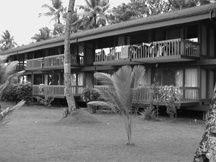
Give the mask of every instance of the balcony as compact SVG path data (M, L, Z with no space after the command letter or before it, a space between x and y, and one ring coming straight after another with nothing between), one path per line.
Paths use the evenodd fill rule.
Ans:
M63 69L64 67L64 54L59 54L61 55L48 56L43 58L39 58L35 59L27 60L27 65L26 70L32 70L53 69ZM75 57L71 56L71 62L72 66L77 66L84 65L83 57Z
M145 87L140 87L136 89L133 90L133 103L135 103L150 104L150 102L153 102L153 104L158 104L162 106L166 106L166 103L162 101L158 102L157 102L161 95L160 93L156 93L158 92L162 89L160 88L167 88L165 87L159 87L147 86L143 86ZM178 88L176 87L175 86L174 91L179 91L179 97L180 101L176 101L181 104L182 108L184 106L190 106L197 105L199 102L199 89L196 87L182 87ZM95 86L95 88L111 88L108 86ZM153 91L155 92L153 97Z
M199 56L199 51L200 47L199 43L193 42L188 40L176 39L171 39L173 40L158 41L150 43L141 43L143 44L121 46L108 48L98 49L95 52L95 60L94 64L96 65L113 64L131 64L139 62L150 63L170 62L189 61L197 59Z
M41 92L39 88L39 85L33 85L33 93L32 91L33 96L38 96L38 95L42 96L53 95L53 97L58 98L64 98L65 96L65 86L63 85L44 85L43 91ZM72 86L72 93L75 95L79 95L81 94L83 89L84 89L84 86Z
M35 59L27 60L27 63L26 70L30 70L41 69L43 66L43 58L39 58Z

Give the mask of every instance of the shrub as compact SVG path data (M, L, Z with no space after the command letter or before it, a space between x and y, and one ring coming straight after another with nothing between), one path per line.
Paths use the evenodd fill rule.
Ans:
M37 96L35 97L37 101L38 102L44 105L49 107L53 105L50 104L54 101L54 99L53 95L48 95L44 96Z
M156 119L157 115L156 117L156 112L154 108L154 106L151 106L151 105L147 107L144 111L145 112L140 112L141 114L141 118L144 120L151 120L154 119L152 120Z
M162 96L161 95L162 100L166 103L166 110L167 114L171 117L169 118L175 118L173 119L177 118L177 109L179 109L181 105L180 104L178 101L180 101L181 93L180 89L175 87L176 86L170 85L172 86L164 86L160 89Z
M28 82L22 84L18 84L17 87L16 91L17 95L17 100L22 100L26 101L27 105L28 104L31 102L32 98L32 84Z
M16 92L17 88L17 84L10 84L12 85L8 85L3 92L1 96L1 98L2 100L7 102L8 101L12 101L12 102L16 101L17 103L17 90Z
M86 88L82 91L81 98L87 103L91 101L95 101L99 99L100 95L94 88L90 88L88 87Z
M27 101L26 102L28 105L31 101L32 97L32 87L31 83L27 82L26 83L22 83L14 84L9 85L3 92L2 96L1 97L2 100L7 101L17 102L21 100Z
M100 95L98 91L97 92L94 88L90 88L89 87L85 88L82 92L81 97L83 100L84 101L87 103L91 101L97 101L100 97ZM89 108L92 109L92 113L96 113L97 106L89 105Z

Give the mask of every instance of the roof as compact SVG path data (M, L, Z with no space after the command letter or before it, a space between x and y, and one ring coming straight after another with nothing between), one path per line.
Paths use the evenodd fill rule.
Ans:
M193 17L198 18L193 21L197 20L207 19L209 17L209 13L213 11L215 16L216 8L216 3L211 3L213 4L209 4L196 7L193 7L181 10L173 11L166 13L157 15L153 15L148 17L137 19L132 20L116 24L104 26L104 27L97 28L84 31L79 31L81 32L71 34L71 42L77 42L75 41L81 42L81 41L94 39L106 36L107 32L107 36L111 34L112 35L129 32L128 29L131 29L138 30L137 26L141 26L143 27L139 29L145 30L142 28L148 25L149 25L150 28L152 24L158 24L162 22L170 21L170 23L163 23L167 26L177 23L179 19ZM47 40L22 46L7 51L1 52L0 51L0 55L10 55L18 53L22 53L41 49L53 47L61 45L65 44L64 43L64 36L60 36L62 37L54 38ZM185 21L189 22L193 20L189 19ZM202 17L201 15L206 15ZM126 29L128 30L123 30Z

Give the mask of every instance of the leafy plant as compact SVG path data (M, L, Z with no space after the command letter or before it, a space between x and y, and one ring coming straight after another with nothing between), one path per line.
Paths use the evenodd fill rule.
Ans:
M168 115L172 118L177 118L177 109L179 109L181 105L180 104L178 101L180 101L181 92L180 89L175 87L176 86L170 85L172 86L162 86L160 89L161 97L162 101L166 103L166 111Z
M158 117L156 115L157 113L154 107L154 106L151 105L147 107L144 111L145 112L140 112L141 114L141 118L144 120L150 120L155 119Z
M3 56L0 56L0 94L2 97L2 94L6 87L11 84L12 81L14 77L18 77L19 75L23 74L24 71L23 71L16 73L14 72L15 68L18 63L18 61L11 62L7 64L5 64L5 61L7 57ZM10 107L3 109L5 108L1 108L0 111L0 122L2 123L4 121L5 117L9 115L16 110L22 106L22 105L26 102L22 100L22 101L18 103L18 104L11 108Z
M97 101L99 99L100 95L98 91L97 91L93 88L86 87L88 88L84 88L81 95L81 98L87 103L91 101Z
M90 88L88 87L84 89L83 90L81 96L82 99L87 103L93 101L97 101L99 99L100 95L98 91L97 92L94 88ZM96 113L96 110L98 106L92 105L88 105L88 106L92 111L92 113Z
M11 84L7 86L5 90L4 90L2 94L1 99L5 101L10 101L14 102L15 101L17 102L21 100L25 100L28 105L31 101L32 97L32 87L31 83L27 82L25 83Z
M53 105L50 104L54 101L54 99L53 95L47 95L43 96L37 96L35 97L37 101L38 102L44 105L49 107Z
M98 88L98 90L101 96L105 101L94 101L88 103L90 104L96 104L100 105L109 106L111 109L122 117L124 122L127 134L128 141L127 145L133 145L132 140L132 118L131 113L132 109L133 89L139 87L137 86L143 85L145 70L146 69L142 66L138 65L139 66L134 66L133 68L129 66L124 66L120 68L117 72L112 75L111 75L104 73L95 73L94 76L102 85L106 85L107 88Z
M206 122L205 128L205 132L203 134L202 138L196 151L194 157L193 162L215 162L216 160L216 85L214 88L212 99L210 106L209 112L209 116Z
M21 83L17 84L16 91L17 100L22 100L26 101L27 105L28 104L31 102L32 98L32 84L29 82L25 82L27 83Z

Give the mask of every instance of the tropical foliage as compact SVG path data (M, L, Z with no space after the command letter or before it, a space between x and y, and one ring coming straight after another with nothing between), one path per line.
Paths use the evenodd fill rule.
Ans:
M14 37L12 36L8 30L7 29L4 33L3 31L3 35L1 35L0 45L0 49L1 51L5 51L9 49L11 49L15 47L16 47L17 43L14 41Z
M83 26L82 26L84 30L88 29L95 28L107 25L108 23L107 17L106 13L110 5L109 4L108 0L85 0L86 4L87 5L82 5L78 7L83 10L81 18L82 18L83 22L82 21Z
M111 107L113 111L123 117L128 139L128 143L126 143L130 145L133 144L132 141L132 115L131 117L132 107L133 89L144 84L144 79L145 69L143 66L137 65L139 66L134 66L133 68L129 66L124 66L120 68L117 72L112 75L111 75L104 73L95 73L94 76L99 82L100 84L108 86L110 88L98 88L98 90L101 96L105 101L94 101L88 103L90 104L97 105L102 105Z
M124 21L128 21L128 20L140 18L145 17L152 15L155 15L165 13L173 10L177 10L206 4L211 3L216 1L214 0L166 0L131 0L130 2L126 4L124 3L122 4L112 8L109 12L109 21L112 23L118 23Z
M39 33L35 34L31 39L36 40L34 41L38 42L52 38L51 30L47 27L42 27L44 28L39 29Z
M194 162L206 162L204 161L215 162L216 160L216 86L215 86L212 99L210 106L209 112L209 116L206 122L205 131L200 142L198 147L195 153L194 160Z
M93 88L92 88L86 87L88 88L84 88L81 95L82 99L87 103L91 101L95 101L99 99L98 98L100 97L100 94L97 92L99 91L97 91Z
M51 0L52 4L52 5L45 4L41 7L49 9L48 10L48 12L44 13L40 13L39 16L48 16L52 17L51 21L55 21L55 23L60 24L61 24L61 17L63 13L65 10L65 9L62 5L62 1L60 0Z
M1 96L6 87L10 84L14 77L16 77L22 74L24 72L15 73L14 71L16 66L18 62L19 61L15 61L10 63L6 65L5 63L6 57L2 56L0 56L0 94ZM15 110L22 106L25 102L26 101L22 101L15 106L11 108L8 108L10 107L4 109L4 108L0 110L0 122L2 122L5 117L12 113Z

